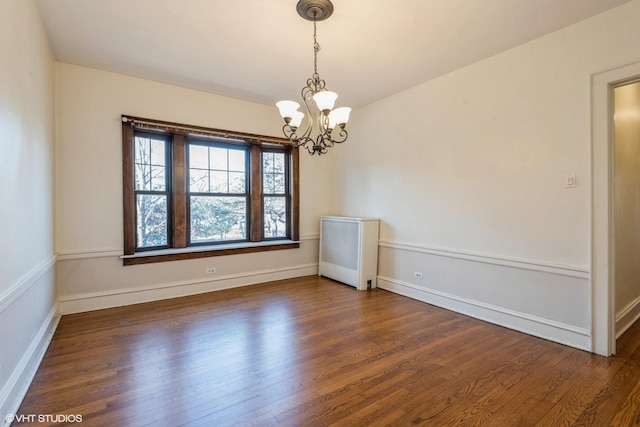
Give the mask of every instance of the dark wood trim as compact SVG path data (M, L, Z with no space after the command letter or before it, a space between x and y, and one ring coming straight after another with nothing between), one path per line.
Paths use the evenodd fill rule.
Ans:
M299 186L300 188L299 171L299 147L294 147L291 151L291 181L292 185L290 187L292 192L291 197L291 240L299 240L299 232L300 224L299 226L300 210L300 193Z
M173 155L172 170L172 196L171 201L172 213L171 217L173 234L172 239L174 248L185 248L187 245L187 225L188 219L187 215L186 182L187 169L186 162L186 139L184 135L174 134L172 144Z
M282 250L300 248L300 243L289 243L285 244L264 245L224 249L218 249L169 254L153 255L153 254L137 256L133 258L123 258L123 265L128 266L170 261L186 260L210 257L231 255Z
M125 255L131 255L135 253L136 240L136 233L135 226L136 220L134 186L134 164L133 143L134 135L132 127L127 123L122 122L122 155L123 177L123 246Z
M148 119L143 119L122 115L123 147L123 213L124 255L140 254L145 252L136 252L136 206L134 144L135 132L152 133L172 138L170 145L171 159L168 163L171 184L168 188L169 214L169 248L181 249L189 247L188 168L187 150L189 135L194 134L207 138L242 138L244 143L229 140L229 144L238 144L248 148L249 156L249 215L247 227L249 242L261 242L278 239L264 239L264 227L262 187L262 152L271 150L286 151L289 157L288 171L289 191L288 239L299 241L299 149L291 146L287 139L266 136L219 130ZM155 249L141 256L123 259L123 265L132 265L157 262L293 248L299 248L299 243L289 245L277 244L272 245L230 249L222 249L191 251L175 254L157 255ZM224 141L211 139L212 143Z
M250 233L249 237L250 241L255 242L261 241L263 236L263 222L262 189L262 159L260 146L252 145L250 149L250 183L251 187L250 192Z
M268 143L288 146L292 146L291 142L285 138L268 136L242 132L211 128L201 126L177 123L137 117L126 115L122 115L122 119L127 121L128 125L140 130L165 132L187 134L195 134L217 138L230 139L239 139L249 143L261 145Z

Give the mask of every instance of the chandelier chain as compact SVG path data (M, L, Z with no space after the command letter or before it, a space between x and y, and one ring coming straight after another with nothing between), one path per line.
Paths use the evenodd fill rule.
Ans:
M317 69L317 55L320 49L320 45L317 41L317 36L316 23L315 21L313 22L314 28L314 74L316 75L318 74Z

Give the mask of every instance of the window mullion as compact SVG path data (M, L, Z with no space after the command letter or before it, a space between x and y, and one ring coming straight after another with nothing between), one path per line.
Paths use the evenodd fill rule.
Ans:
M250 216L249 220L250 228L250 241L261 241L263 234L263 223L262 178L262 155L260 147L256 145L252 145L250 149L250 208Z
M186 183L187 179L186 154L186 143L185 136L180 134L173 134L172 166L171 205L171 224L173 247L178 248L183 248L187 246L187 204Z

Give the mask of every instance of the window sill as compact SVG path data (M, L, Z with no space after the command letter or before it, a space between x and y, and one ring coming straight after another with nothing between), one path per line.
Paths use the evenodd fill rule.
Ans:
M217 245L203 246L175 249L167 249L152 251L139 252L132 255L123 255L120 257L123 261L124 266L183 260L195 259L209 257L230 255L259 252L300 248L300 242L291 240L277 240L273 241L251 242L234 243Z

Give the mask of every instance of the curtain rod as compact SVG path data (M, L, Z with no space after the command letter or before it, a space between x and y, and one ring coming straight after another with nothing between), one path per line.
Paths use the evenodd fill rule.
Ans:
M204 127L192 125L184 125L175 123L124 115L122 115L122 122L125 124L129 123L131 127L144 130L167 131L197 135L198 136L207 136L238 141L257 143L268 143L289 146L293 145L287 139L283 138L261 135L232 131Z

